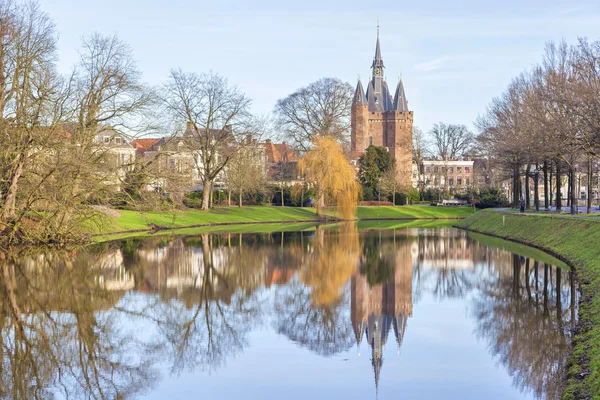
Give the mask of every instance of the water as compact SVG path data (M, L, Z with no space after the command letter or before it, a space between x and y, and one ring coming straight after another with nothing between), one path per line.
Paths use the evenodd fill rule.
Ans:
M570 328L575 323L577 294L571 272L554 266L560 262L533 250L447 228L358 231L354 225L341 225L302 232L263 234L226 234L179 237L162 236L104 244L73 252L30 252L13 259L10 253L2 263L0 324L3 358L0 397L17 399L54 398L241 399L373 398L386 399L557 399L564 364L570 349Z

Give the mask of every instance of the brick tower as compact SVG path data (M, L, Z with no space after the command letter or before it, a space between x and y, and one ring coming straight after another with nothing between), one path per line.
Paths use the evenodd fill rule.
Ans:
M412 137L413 111L409 112L402 79L400 79L393 98L383 75L384 64L381 54L378 26L375 56L371 67L372 75L367 87L366 95L360 80L358 81L351 109L351 143L352 159L357 160L370 145L386 147L394 156L399 177L402 184L411 185L412 163Z

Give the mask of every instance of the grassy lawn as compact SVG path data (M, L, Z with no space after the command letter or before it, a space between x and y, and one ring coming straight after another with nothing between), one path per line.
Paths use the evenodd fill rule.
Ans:
M397 207L389 206L366 206L358 207L357 212L357 218L362 219L421 219L444 218L465 218L473 214L473 209L470 207L438 207L426 205L414 205L412 206L401 206Z
M190 210L169 212L140 212L124 210L120 211L121 215L116 221L116 228L121 231L147 229L150 223L163 227L175 228L206 224L247 223L282 222L315 221L319 219L315 214L314 209L308 208L278 207L249 206L240 208L236 207L216 207L209 211Z
M171 229L190 228L205 225L212 225L209 231L214 232L226 230L232 232L256 232L259 228L250 226L233 228L233 224L257 224L323 222L323 219L316 215L314 208L279 207L257 206L239 207L216 207L210 211L184 210L165 212L142 212L123 210L119 211L120 217L106 217L100 225L89 229L91 233L96 234L122 233L134 231L142 232L149 230L151 225L155 225L165 229ZM384 206L358 206L357 215L358 220L390 220L447 219L466 218L472 214L472 209L468 207L437 207L417 205L400 207ZM283 229L272 227L263 227L261 231L274 231ZM409 225L396 223L400 229ZM217 229L216 225L225 225Z
M546 215L524 215L516 213L505 213L488 210L477 214L455 225L477 232L517 241L548 251L558 256L575 268L579 282L581 294L578 323L573 340L573 352L567 366L567 385L563 393L563 399L600 398L600 222L595 219L578 217L574 218Z

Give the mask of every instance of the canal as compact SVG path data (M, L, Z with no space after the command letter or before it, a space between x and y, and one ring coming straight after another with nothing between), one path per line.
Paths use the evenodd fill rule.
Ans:
M294 232L227 234L167 235L110 242L70 251L31 250L0 254L3 277L0 284L2 369L0 398L15 399L114 398L169 399L314 398L359 399L557 399L570 347L570 332L576 321L578 293L570 270L548 255L528 248L450 228L359 229L353 224L338 224Z

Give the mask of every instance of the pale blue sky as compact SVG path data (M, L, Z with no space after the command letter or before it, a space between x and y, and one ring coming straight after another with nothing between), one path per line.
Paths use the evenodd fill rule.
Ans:
M355 85L357 74L361 75L364 84L370 73L376 38L376 20L380 19L382 52L389 86L395 88L399 73L403 75L409 107L415 114L415 123L426 131L437 121L470 125L492 98L501 93L512 77L541 60L546 41L564 39L573 44L581 35L600 40L600 1L528 1L524 0L486 1L384 1L375 2L303 0L290 4L286 1L181 0L157 1L105 0L101 1L41 0L42 7L55 20L60 36L60 69L67 72L75 60L82 35L95 31L105 34L116 33L132 47L145 80L153 85L164 81L170 69L180 67L186 71L205 72L212 70L225 76L253 99L253 111L262 114L270 113L276 100L313 81L326 76L339 77Z

